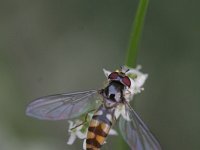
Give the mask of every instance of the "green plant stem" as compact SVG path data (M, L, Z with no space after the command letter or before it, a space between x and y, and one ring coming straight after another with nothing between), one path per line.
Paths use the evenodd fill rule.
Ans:
M136 62L138 51L138 47L142 32L144 21L146 13L148 6L148 4L149 0L140 0L139 3L136 14L135 18L133 22L131 32L128 50L127 49L126 60L125 65L132 68L136 67ZM123 140L119 140L118 146L119 144L119 149L125 150L129 150L130 148Z
M133 22L130 38L129 45L127 53L125 65L126 65L133 68L136 66L136 62L138 50L138 47L141 36L142 31L145 17L148 6L148 4L149 0L140 0L137 10L135 18Z

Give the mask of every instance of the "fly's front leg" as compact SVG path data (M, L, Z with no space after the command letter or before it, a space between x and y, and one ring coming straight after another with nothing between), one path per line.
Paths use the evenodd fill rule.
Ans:
M87 113L85 116L84 121L78 125L70 129L71 130L73 130L80 126L85 124L86 122L87 124L87 119L89 115L89 113L93 112L97 109L92 109L94 110L91 110L88 112Z
M118 102L114 102L116 103L110 106L104 101L104 103L103 103L105 108L108 109L116 108L120 103Z

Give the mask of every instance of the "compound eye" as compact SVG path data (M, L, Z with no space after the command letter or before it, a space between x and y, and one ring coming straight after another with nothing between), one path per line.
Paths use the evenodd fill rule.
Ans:
M129 87L131 86L131 82L129 78L129 77L126 76L122 78L122 80L123 84L124 84Z
M116 72L112 72L108 77L108 79L114 80L118 78L119 74Z

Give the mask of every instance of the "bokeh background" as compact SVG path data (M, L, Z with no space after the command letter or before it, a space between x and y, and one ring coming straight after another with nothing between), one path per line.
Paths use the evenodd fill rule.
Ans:
M102 88L101 87L105 78L102 71L102 67L113 71L124 63L132 23L138 2L139 1L133 0L59 0L55 1L51 0L47 1L43 0L30 0L26 1L20 0L0 0L0 150L74 150L81 149L81 141L77 141L75 146L66 146L68 121L59 121L55 122L47 121L41 121L25 116L25 109L28 102L38 97L51 94L73 91ZM169 0L167 1L151 1L149 6L139 50L138 59L137 63L143 65L143 72L148 73L149 77L145 85L145 91L136 97L134 107L159 140L164 150L200 150L200 94L199 90L200 78L200 48L199 44L200 30L199 8L200 2L193 0ZM110 137L108 143L103 149L112 149L120 150L117 145L118 137Z

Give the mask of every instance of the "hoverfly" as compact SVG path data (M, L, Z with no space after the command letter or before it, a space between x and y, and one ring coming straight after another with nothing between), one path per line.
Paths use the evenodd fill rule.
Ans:
M119 127L122 135L125 140L132 150L161 150L160 144L155 138L150 131L130 105L129 102L132 98L134 94L134 90L133 85L137 83L131 78L131 68L128 69L127 67L123 66L120 71L110 72L107 76L107 84L104 89L98 90L92 90L80 92L68 93L52 95L39 98L30 103L27 107L26 112L27 115L38 119L47 120L59 120L70 119L78 117L88 112L93 109L96 109L90 121L87 133L86 144L86 150L100 150L110 130L118 118L119 120ZM119 115L119 109L123 109L128 119ZM97 99L100 103L96 103Z

